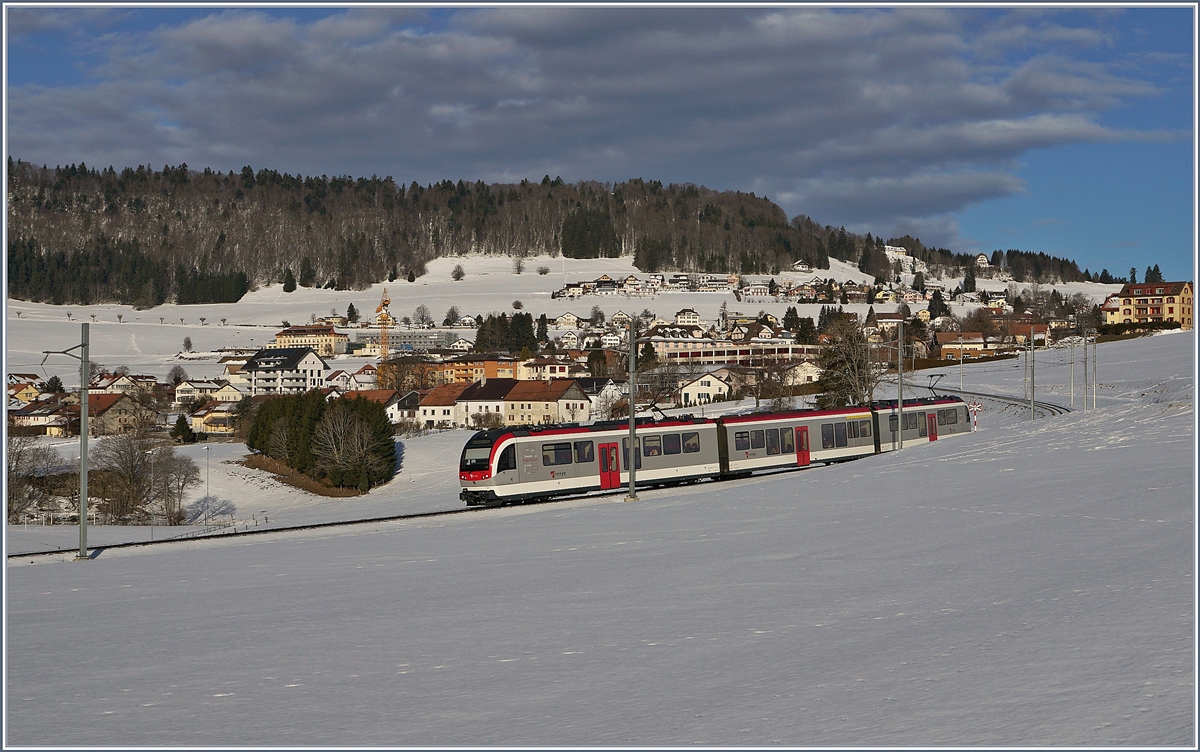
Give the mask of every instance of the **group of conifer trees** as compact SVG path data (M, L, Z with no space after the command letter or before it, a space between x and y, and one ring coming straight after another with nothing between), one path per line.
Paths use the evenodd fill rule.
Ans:
M334 486L356 488L364 492L393 476L396 459L392 427L383 405L358 397L351 399L341 398L328 402L318 389L299 395L285 395L266 400L256 409L246 442L248 448L270 456L314 479L326 478Z

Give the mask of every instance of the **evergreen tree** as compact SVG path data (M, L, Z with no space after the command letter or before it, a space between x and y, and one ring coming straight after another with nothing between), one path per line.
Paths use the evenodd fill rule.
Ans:
M799 319L795 339L796 344L809 345L813 345L817 344L818 338L818 330L811 317L804 317Z
M61 380L57 375L53 375L45 382L45 391L52 393L62 393L64 390L63 384Z
M186 444L194 443L198 438L192 429L188 420L184 414L180 414L174 426L170 431L170 435L177 443Z
M312 287L315 283L315 272L309 257L305 256L302 260L300 274L298 282L300 286L307 287Z
M935 290L932 295L928 307L928 311L931 319L947 315L951 312L943 297L941 290Z
M295 291L297 284L295 277L290 269L286 269L285 272L283 284L283 292L288 293Z
M347 318L348 322L352 324L358 322L359 318L359 314L353 303L349 303L347 310Z
M963 291L968 293L976 291L976 281L974 264L967 264L965 275L962 285Z
M800 319L797 308L794 306L789 306L786 310L782 322L783 328L789 331L796 331Z
M537 327L536 338L539 343L543 343L549 341L548 328L548 320L546 314L542 313L539 317Z
M414 271L410 270L408 274L407 280L410 284L411 283L415 282L415 278L416 278Z
M1137 275L1136 268L1131 267L1128 280L1129 284L1137 284Z

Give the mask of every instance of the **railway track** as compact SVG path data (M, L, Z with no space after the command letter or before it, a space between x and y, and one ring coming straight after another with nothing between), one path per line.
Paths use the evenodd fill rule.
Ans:
M89 554L102 552L111 549L124 549L166 545L208 540L237 538L309 530L323 529L431 518L485 511L498 508L504 505L483 505L445 510L379 517L354 520L274 527L235 532L215 533L207 535L189 535L157 540L120 543L88 547ZM11 553L6 556L8 560L77 554L79 550L77 546L72 548L20 553ZM587 494L588 498L620 495L626 493L628 489L623 488L612 492ZM568 498L552 498L540 501L527 501L520 505L527 506L564 501ZM583 498L577 494L569 498Z
M1030 403L1028 399L1010 396L961 390L937 386L933 387L921 386L917 388L927 389L934 393L946 393L966 397L971 397L989 400L1019 407L1029 407ZM1035 415L1040 410L1043 417L1061 415L1072 412L1071 408L1044 401L1034 400L1033 403Z

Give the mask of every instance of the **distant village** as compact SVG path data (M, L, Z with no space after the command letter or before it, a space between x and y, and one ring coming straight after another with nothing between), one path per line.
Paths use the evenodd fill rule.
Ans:
M1007 356L1029 345L1046 346L1087 326L1192 326L1192 282L1129 283L1098 307L1084 296L1067 297L1037 289L978 292L971 283L952 290L923 279L924 265L900 248L885 248L897 274L894 283L874 284L823 278L801 263L793 271L805 278L748 282L737 275L653 274L616 279L606 276L567 285L553 293L554 299L581 300L596 296L591 312L538 317L533 346L477 349L473 332L496 322L450 310L439 329L427 310L398 320L391 313L386 293L372 318L353 311L281 328L262 349L228 349L211 354L223 370L219 378L193 379L186 374L186 351L166 382L120 368L94 374L88 387L89 432L97 436L176 426L182 418L195 436L232 438L258 403L273 396L320 390L329 399L361 397L382 404L399 433L441 428L519 426L602 420L627 414L629 332L634 330L639 363L637 406L687 407L749 396L789 397L818 391L821 382L820 353L829 343L829 326L837 319L853 318L881 364L895 362L899 329L904 325L904 354L915 363ZM31 373L8 374L10 431L55 436L78 435L80 395ZM667 290L732 293L742 312L723 305L716 320L706 321L692 308L681 308L666 318L632 304ZM817 321L789 308L783 319L753 308L756 301L823 305ZM599 303L606 296L628 301L631 307L606 314ZM981 253L972 273L1002 279ZM865 318L841 309L848 304L869 304ZM948 303L973 306L962 319L952 315Z

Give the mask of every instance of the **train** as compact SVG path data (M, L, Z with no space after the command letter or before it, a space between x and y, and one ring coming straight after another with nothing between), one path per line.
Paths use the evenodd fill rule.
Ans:
M965 401L956 397L937 397L905 400L902 412L895 400L874 402L867 406L756 413L709 418L686 416L636 420L633 454L636 487L645 488L745 477L757 472L786 470L850 460L895 449L902 440L905 445L929 442L971 431ZM629 425L628 420L538 427L513 427L479 431L466 442L460 458L460 497L468 506L499 505L619 489L628 486L630 457Z

